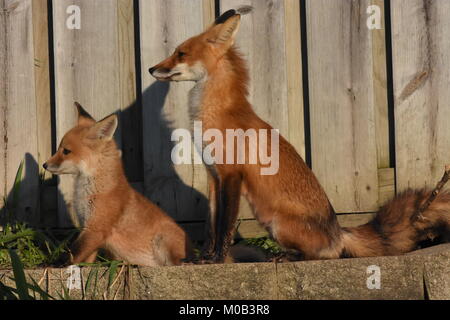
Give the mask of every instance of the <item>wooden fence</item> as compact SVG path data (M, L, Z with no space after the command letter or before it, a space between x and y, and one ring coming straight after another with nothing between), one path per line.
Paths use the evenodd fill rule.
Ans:
M217 13L242 5L252 5L255 12L243 18L238 44L248 60L252 78L250 98L258 114L282 132L309 162L328 194L344 224L361 223L388 198L405 188L430 186L438 180L446 163L450 162L450 40L450 0L139 0L0 0L0 196L17 204L15 211L18 218L39 226L66 227L71 226L71 177L64 177L58 182L40 169L43 162L51 155L64 133L75 124L76 114L72 103L79 100L95 118L102 118L114 112L120 112L120 127L116 137L122 149L127 176L134 186L162 207L196 237L200 237L207 208L206 170L200 165L173 166L170 157L172 146L170 136L173 128L188 128L187 93L192 84L186 83L167 84L155 82L147 70L172 52L181 41L200 32L213 21ZM262 235L244 201L239 232L244 236ZM72 30L67 27L71 4L80 7L81 28ZM367 22L376 12L376 7L381 9L381 29L368 29ZM13 186L22 159L25 163L20 189L15 194Z

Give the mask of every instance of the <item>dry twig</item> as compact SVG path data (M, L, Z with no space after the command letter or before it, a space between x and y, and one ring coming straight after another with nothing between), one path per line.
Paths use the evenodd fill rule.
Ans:
M419 208L411 217L411 221L414 222L424 219L423 214L429 207L431 204L436 198L442 189L448 181L450 178L450 165L445 166L445 172L442 178L436 186L434 190L432 192L429 197Z

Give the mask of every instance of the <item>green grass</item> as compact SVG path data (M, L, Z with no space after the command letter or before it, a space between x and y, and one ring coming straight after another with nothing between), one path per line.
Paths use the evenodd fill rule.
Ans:
M240 242L240 244L257 247L261 249L270 255L277 255L283 252L283 249L278 245L276 241L268 237L264 237L260 238L255 238L245 239Z
M0 234L0 268L5 268L10 269L13 263L10 252L15 252L25 268L33 268L57 264L61 256L68 252L68 246L70 241L74 238L75 232L70 232L62 238L58 238L50 231L38 231L31 228L24 223L18 222L15 220L18 215L18 211L20 200L20 192L23 181L24 165L24 161L22 161L19 166L17 171L11 192L9 197L4 199L0 219L1 223ZM45 179L41 175L40 180Z
M43 266L53 266L59 264L61 257L68 253L69 244L72 240L76 232L71 232L62 240L57 239L51 232L37 231L30 228L25 224L19 223L7 224L0 233L0 268L7 269L11 268L12 263L9 251L14 250L22 262L25 268L35 268Z
M66 265L69 254L69 246L79 232L75 230L60 235L48 230L40 231L32 229L24 223L14 222L20 200L20 189L22 181L24 162L22 162L18 169L11 194L8 200L4 199L4 216L0 217L0 221L5 221L0 231L0 269L12 269L14 276L11 280L15 283L15 287L8 287L0 281L0 300L43 300L56 299L47 293L31 278L27 279L24 269L32 269L42 267L59 267ZM90 291L92 296L98 296L97 285L99 278L106 277L107 281L107 292L102 295L107 294L116 281L120 269L124 266L122 262L110 260L100 255L96 264L80 264L79 267L92 267L83 288L86 292ZM242 240L241 244L260 248L270 255L277 255L283 251L274 240L265 237ZM69 291L65 290L62 294L58 294L57 299L71 299ZM99 271L102 267L107 269L100 276ZM196 256L200 254L199 250L195 249Z
M27 281L24 269L24 266L16 251L14 250L8 250L9 255L12 267L14 277L9 279L14 281L16 287L11 287L7 286L0 282L0 300L44 300L55 299L51 296L40 287L34 279L30 278L30 281Z

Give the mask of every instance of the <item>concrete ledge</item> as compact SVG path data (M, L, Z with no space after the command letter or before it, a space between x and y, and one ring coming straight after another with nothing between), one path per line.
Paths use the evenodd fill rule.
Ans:
M423 250L404 256L303 262L276 264L265 263L146 268L120 267L112 275L107 268L82 268L80 276L81 289L65 290L69 274L66 269L27 270L28 277L32 277L37 282L55 298L68 293L72 299L144 299L229 300L320 299L450 299L450 244ZM13 286L13 282L8 278L12 276L12 271L0 271L0 281L9 286ZM379 270L380 288L376 288L376 277Z

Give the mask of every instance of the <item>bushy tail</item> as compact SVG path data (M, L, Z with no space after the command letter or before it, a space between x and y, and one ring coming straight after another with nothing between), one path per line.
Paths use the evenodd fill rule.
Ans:
M423 218L413 222L411 218L418 209L427 199L432 191L428 190L409 190L395 198L382 207L373 220L365 225L353 228L343 228L343 256L352 257L363 257L376 256L399 255L412 251L417 248L420 242L428 239L439 238L446 242L450 241L450 192L441 192L428 208L423 214Z

